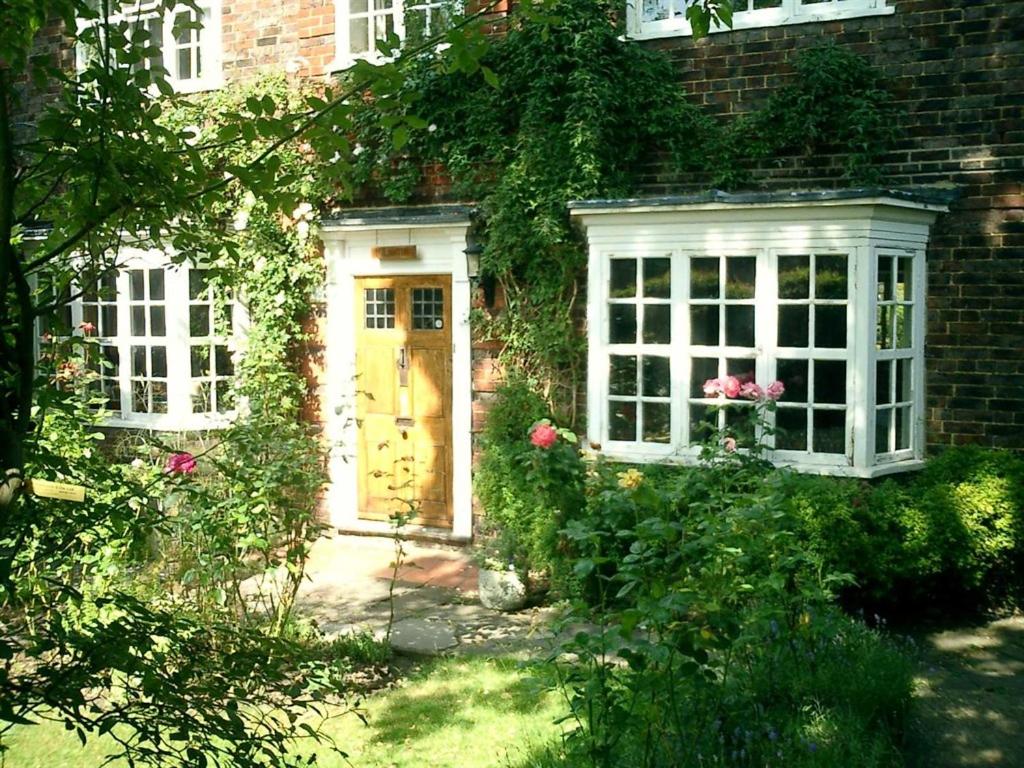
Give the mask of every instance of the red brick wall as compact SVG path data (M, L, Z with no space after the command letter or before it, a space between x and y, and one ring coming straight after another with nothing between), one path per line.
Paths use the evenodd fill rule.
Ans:
M683 37L647 43L666 52L678 63L680 87L697 102L720 115L740 114L760 107L772 91L789 81L797 52L830 39L868 58L883 74L896 99L899 113L898 138L884 164L890 185L949 184L960 189L960 200L936 223L928 253L927 429L930 448L966 443L1024 449L1024 145L1024 3L969 0L890 0L896 14L820 24L808 24L721 33L697 42ZM762 189L842 187L842 157L787 158L780 164L759 168L754 186ZM702 186L701 181L670 176L654 163L646 170L643 191L656 194L685 191Z
M224 78L228 81L248 78L258 72L289 67L289 71L302 76L318 76L324 74L335 56L334 39L334 0L280 0L274 3L263 0L223 0L222 21Z

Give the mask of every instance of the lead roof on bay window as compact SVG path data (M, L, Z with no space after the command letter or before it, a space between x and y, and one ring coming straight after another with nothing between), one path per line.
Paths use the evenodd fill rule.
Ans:
M735 30L837 20L867 16L888 15L896 12L892 0L732 0L732 26L711 22L710 33ZM634 39L648 39L676 36L692 35L692 28L686 18L686 9L694 4L691 0L627 0L627 36Z

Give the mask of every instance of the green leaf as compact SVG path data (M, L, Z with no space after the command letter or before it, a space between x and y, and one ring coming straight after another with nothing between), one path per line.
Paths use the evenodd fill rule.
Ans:
M410 129L402 124L394 129L392 136L393 146L396 151L400 150L408 143L410 136Z

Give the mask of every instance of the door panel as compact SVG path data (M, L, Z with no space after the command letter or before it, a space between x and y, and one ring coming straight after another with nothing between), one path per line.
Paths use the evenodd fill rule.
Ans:
M452 519L450 276L398 276L356 279L356 353L358 497L360 518L384 521L400 510L414 515L413 523L450 528Z

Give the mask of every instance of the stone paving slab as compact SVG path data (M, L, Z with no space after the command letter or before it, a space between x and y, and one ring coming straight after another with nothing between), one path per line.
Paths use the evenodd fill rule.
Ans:
M555 646L556 638L548 627L558 612L551 608L534 608L512 613L502 613L483 608L476 599L477 570L467 551L406 543L406 564L400 569L394 590L395 620L392 630L392 643L396 652L414 655L432 655L450 653L532 656L547 655ZM394 542L388 538L338 536L321 539L314 545L307 569L309 577L300 590L296 605L299 614L314 619L325 634L332 635L362 630L384 637L390 610L389 591L393 570Z

